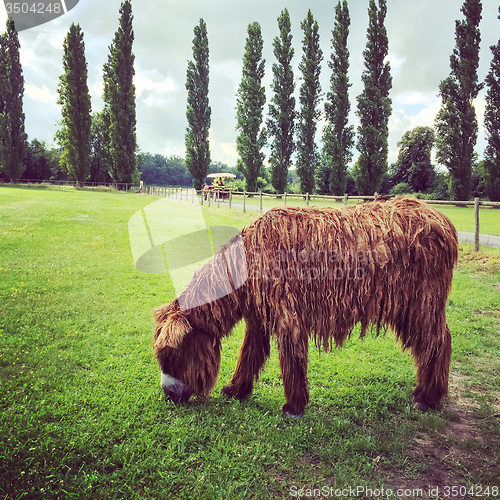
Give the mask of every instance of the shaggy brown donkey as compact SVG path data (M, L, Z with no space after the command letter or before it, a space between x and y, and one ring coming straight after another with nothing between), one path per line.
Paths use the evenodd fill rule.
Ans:
M249 396L270 352L270 336L276 336L286 399L283 412L301 416L308 402L307 359L309 337L326 350L342 345L357 323L361 323L361 338L371 324L379 331L388 327L394 330L404 349L410 349L417 365L417 386L413 393L414 402L422 410L436 408L447 393L451 342L445 311L452 280L452 272L457 260L457 233L449 218L417 199L398 198L387 202L380 201L343 208L277 208L270 210L248 226L197 273L183 293L174 301L155 310L156 326L154 348L162 373L162 385L166 395L175 401L187 401L193 391L199 395L207 395L214 386L219 372L221 341L241 318L245 319L246 331L234 376L222 392L227 396L242 399Z

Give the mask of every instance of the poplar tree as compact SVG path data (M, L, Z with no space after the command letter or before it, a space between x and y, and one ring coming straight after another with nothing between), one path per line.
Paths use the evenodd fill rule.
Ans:
M91 152L91 100L87 83L87 65L85 54L84 36L79 24L72 23L63 45L63 75L59 78L60 82L58 88L59 97L58 102L62 107L62 128L60 136L63 150L60 162L62 170L68 173L70 179L78 182L80 186L84 185L90 174Z
M451 75L441 82L439 88L442 104L435 121L435 125L437 132L437 159L439 163L447 167L450 173L450 195L453 200L470 200L472 185L472 164L475 155L474 148L477 141L478 126L473 102L484 84L478 82L477 70L479 63L479 54L480 36L479 25L481 18L482 5L480 0L465 0L461 10L465 17L462 21L456 20L456 46L450 58Z
M6 33L0 36L0 142L0 164L5 175L9 178L11 183L19 181L25 169L23 161L27 151L27 135L25 131L25 117L23 110L24 81L19 52L20 46L18 36L13 20L8 19Z
M245 53L243 60L242 79L239 86L237 96L237 123L236 130L240 130L236 142L237 150L240 157L237 162L237 168L245 177L248 191L255 192L257 188L257 179L263 166L264 155L262 149L266 143L266 130L262 127L263 121L263 109L266 101L265 88L262 84L265 70L265 61L262 57L263 42L260 25L255 22L248 25Z
M295 99L293 95L295 85L291 63L294 53L292 45L291 23L288 10L285 8L278 19L280 35L273 40L274 52L277 62L273 64L272 69L274 77L271 87L274 93L269 106L269 116L267 123L268 137L272 137L271 150L269 161L271 165L272 184L278 193L284 193L286 189L288 171L291 164L291 157L295 149L294 137L295 123Z
M209 132L211 121L211 110L208 97L209 83L209 50L206 23L201 18L199 25L194 28L193 51L193 60L188 63L186 88L188 92L187 109L186 115L188 122L187 132L185 136L186 154L185 164L193 178L193 185L196 190L201 189L210 166Z
M135 57L132 51L132 47L134 38L132 9L130 0L126 0L121 4L120 11L119 27L111 44L107 62L104 66L104 88L105 116L109 116L109 132L110 174L114 182L127 183L138 183L139 176L136 157L136 118L135 87L133 83Z
M319 26L309 9L306 19L300 24L304 34L302 45L303 54L299 68L302 73L303 82L300 88L299 100L300 104L299 120L297 127L297 174L300 180L301 190L304 194L314 192L316 171L319 161L319 156L315 142L317 123L320 116L318 105L321 99L321 88L319 80L321 68L320 64L323 57L322 51L319 45Z
M374 0L370 0L368 12L369 16L369 23L367 33L367 46L363 53L365 69L362 74L362 79L364 87L362 92L357 98L357 115L359 120L357 148L360 154L353 173L355 178L357 190L362 195L372 195L379 190L388 166L388 124L392 109L392 103L389 94L392 84L389 62L385 62L388 52L388 42L387 31L384 24L387 11L386 0L378 0L378 8Z
M487 144L485 152L485 181L486 193L491 201L500 201L500 39L497 44L490 47L493 55L489 72L486 78L487 93L486 94L486 107L485 111L484 122L487 133Z
M332 52L328 65L332 72L330 80L330 90L327 94L327 100L325 104L325 115L327 123L323 133L324 175L324 188L328 187L328 191L333 195L342 195L346 192L347 170L348 165L352 158L352 148L354 144L354 126L348 126L350 106L348 91L350 86L348 75L349 63L349 54L347 43L349 33L350 19L347 0L339 1L335 9L336 14L334 28L332 32Z
M7 105L8 97L11 91L9 76L7 40L6 33L5 35L0 35L0 174L4 170L4 166L9 159L8 154L10 150L10 144L11 140L9 132Z

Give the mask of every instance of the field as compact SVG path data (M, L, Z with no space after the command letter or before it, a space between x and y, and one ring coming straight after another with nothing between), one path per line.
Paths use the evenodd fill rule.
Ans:
M275 347L251 398L243 403L225 399L219 391L231 378L241 343L243 324L224 342L219 382L209 399L177 406L166 402L159 383L159 373L152 351L152 308L175 298L170 275L137 272L132 257L127 224L132 214L158 199L147 195L65 189L0 187L0 499L31 498L123 499L374 498L376 490L407 498L500 498L500 250L483 248L476 255L468 245L462 245L448 308L448 320L453 338L450 393L443 410L421 414L410 404L416 376L411 356L394 343L392 333L359 341L355 333L343 348L326 355L310 344L309 378L312 398L302 419L282 418L284 396ZM203 216L208 225L244 227L256 214L204 206ZM446 212L457 225L464 224L464 210L452 207ZM499 215L488 221L490 234L500 234Z
M447 215L453 222L458 231L471 232L475 232L474 217L474 206L469 206L437 205L434 207ZM481 234L486 234L500 236L500 210L489 207L480 207L480 230ZM309 206L316 206L321 207L328 206L343 207L343 202L339 203L321 199L312 199ZM283 204L283 199L264 197L262 203L264 208L269 208ZM306 207L306 201L302 198L287 198L287 206L295 206ZM259 206L259 197L247 198L246 203L249 205ZM243 202L243 196L239 194L234 196L234 203L241 205ZM360 200L350 200L348 204L353 204L360 203Z

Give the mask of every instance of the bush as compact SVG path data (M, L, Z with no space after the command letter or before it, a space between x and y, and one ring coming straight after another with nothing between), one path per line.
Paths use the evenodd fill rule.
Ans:
M390 191L390 194L399 196L400 195L409 194L413 193L413 191L411 187L408 183L404 182L401 182L393 187Z
M246 181L244 178L243 180L239 179L235 179L231 181L226 181L225 184L226 186L231 188L233 191L242 192L246 191Z

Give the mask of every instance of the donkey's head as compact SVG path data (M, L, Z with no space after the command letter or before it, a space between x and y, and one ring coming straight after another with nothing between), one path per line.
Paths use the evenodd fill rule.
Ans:
M161 384L166 396L174 402L186 402L190 397L192 393L203 396L207 395L215 385L220 367L220 338L212 333L194 323L194 317L189 315L188 311L182 311L176 299L172 303L161 306L153 311L156 325L153 347L158 359L161 371Z

